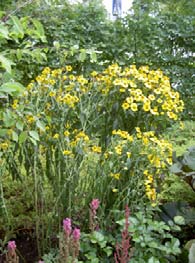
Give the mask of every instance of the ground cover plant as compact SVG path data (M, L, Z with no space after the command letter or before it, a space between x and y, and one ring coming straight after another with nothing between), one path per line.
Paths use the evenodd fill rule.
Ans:
M71 4L67 1L30 1L21 5L20 1L4 5L4 11L0 13L0 52L1 77L0 95L1 99L0 112L0 246L1 262L61 262L106 262L135 262L146 263L193 262L194 248L193 242L195 221L194 200L194 140L193 104L193 78L190 74L192 66L191 62L187 65L191 82L188 90L184 89L188 83L181 77L184 72L181 66L174 68L182 54L191 59L191 47L183 33L187 23L193 16L186 6L186 11L189 16L182 27L169 32L173 25L172 18L180 18L175 14L170 18L169 3L162 5L157 1L138 1L133 5L131 14L122 19L109 21L102 6L94 0L80 4ZM145 29L155 25L155 37L158 30L166 22L168 30L165 35L158 32L161 36L157 42L151 41L149 46L146 35L140 37ZM58 18L49 20L51 12L59 14ZM170 50L174 51L163 64L162 61ZM169 40L166 49L162 43L169 35ZM175 37L180 34L181 42ZM17 7L13 12L9 8ZM90 20L85 19L86 14ZM170 65L171 58L174 62Z

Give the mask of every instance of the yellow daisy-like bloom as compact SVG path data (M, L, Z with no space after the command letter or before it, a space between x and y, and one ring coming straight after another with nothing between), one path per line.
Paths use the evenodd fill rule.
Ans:
M65 132L64 130L64 136L67 137L71 134L70 133L67 129Z
M122 105L122 107L125 111L126 110L131 107L130 106L127 102L126 102L125 101Z
M73 153L69 150L64 150L63 153L65 155L71 155Z
M115 173L111 173L110 176L117 180L119 180L121 176L121 174L117 173L113 174Z
M56 139L60 138L59 137L59 134L57 133L55 134L54 134L53 138Z
M0 142L0 149L5 150L7 150L9 146L10 145L6 142L2 142L1 144Z
M148 97L149 100L154 101L155 100L155 96L152 94L151 93Z
M93 146L92 149L93 152L97 153L101 153L101 147L97 146Z
M71 70L72 72L72 66L68 65L65 67L66 71L70 72Z
M136 103L132 103L130 106L131 110L135 112L138 111L138 107Z
M118 192L118 189L114 188L115 189L112 189L113 194L114 193Z
M143 109L143 110L147 112L150 111L150 103L146 102L145 104L144 102Z

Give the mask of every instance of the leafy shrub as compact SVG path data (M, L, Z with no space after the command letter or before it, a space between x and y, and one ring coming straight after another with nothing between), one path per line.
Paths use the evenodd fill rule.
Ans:
M131 203L131 209L135 210L138 204L143 205L150 200L154 206L157 202L157 188L161 182L161 175L167 173L167 166L171 164L172 146L166 141L158 136L163 127L179 119L179 114L183 109L183 103L180 99L179 93L172 90L168 79L160 70L154 71L145 66L137 69L134 65L123 69L116 64L110 66L102 72L93 72L87 77L75 74L71 66L67 64L64 68L52 70L48 67L33 81L28 85L22 96L7 103L5 108L1 113L1 170L3 175L6 171L15 178L21 178L30 176L33 180L34 204L34 211L39 220L35 220L37 242L43 242L41 236L47 235L46 244L50 240L52 233L57 231L57 223L66 215L70 217L79 208L78 221L83 213L85 215L84 209L91 199L95 196L103 202L102 215L113 209L124 207L124 203Z

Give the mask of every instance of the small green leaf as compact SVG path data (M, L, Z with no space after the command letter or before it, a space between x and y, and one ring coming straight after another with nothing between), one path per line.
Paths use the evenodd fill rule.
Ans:
M21 131L23 130L24 124L22 121L18 121L16 124L17 129Z
M97 56L95 51L92 51L90 54L90 60L92 63L97 62Z
M14 65L15 65L15 63L1 54L0 55L0 61L1 65L7 72L11 74L11 66Z
M20 133L19 138L19 143L21 144L26 141L26 140L28 137L28 133L25 131L24 131Z
M12 131L12 137L13 141L18 142L18 134L14 131Z
M36 124L39 129L43 131L45 131L45 124L39 120L37 120Z
M79 56L79 60L82 62L84 62L86 58L86 50L85 49L81 49L80 52Z
M173 218L175 223L178 225L185 225L185 220L183 216L176 216Z
M0 25L0 37L7 39L11 39L9 37L9 32L7 27L3 25Z

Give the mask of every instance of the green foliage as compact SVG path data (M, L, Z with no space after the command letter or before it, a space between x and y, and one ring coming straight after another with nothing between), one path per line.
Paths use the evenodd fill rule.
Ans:
M170 169L171 172L176 174L177 175L182 176L185 181L189 183L193 190L195 191L195 147L191 146L193 147L188 148L186 153L183 154L183 156L179 156L177 159L175 156L174 163Z
M195 122L193 121L185 121L182 123L177 123L168 128L164 134L164 137L168 140L173 144L173 149L176 153L178 157L179 156L183 154L186 150L186 149L195 144Z
M108 216L111 209L124 207L125 203L131 204L131 209L135 210L138 204L143 206L150 201L155 205L157 201L156 187L161 184L160 173L167 173L167 163L171 162L172 150L171 145L166 141L156 136L162 121L164 125L171 123L179 117L179 111L182 111L182 102L179 98L179 93L174 92L170 87L168 79L160 70L150 71L148 67L142 67L138 69L134 66L122 68L115 64L100 72L92 72L89 77L76 74L70 65L66 65L65 68L52 70L48 67L28 85L22 96L7 102L5 109L2 109L1 120L1 137L0 137L2 177L7 173L14 178L22 181L28 177L32 178L33 206L32 210L36 215L34 219L36 234L40 253L45 252L53 234L58 230L62 217L74 215L78 209L85 220L87 211L84 209L93 198L99 198L103 204L101 213Z
M129 232L131 233L133 250L133 256L130 261L132 262L141 263L151 262L160 263L176 262L176 257L180 252L180 244L179 240L171 235L169 231L179 231L180 229L178 226L174 225L172 227L168 225L161 221L158 221L153 218L153 213L149 208L146 212L141 211L136 213L132 216L130 216L129 221L130 221ZM124 220L116 222L121 225L124 225Z
M25 17L19 18L16 16L9 16L4 22L0 20L0 64L1 68L0 75L0 83L4 83L4 85L17 85L15 84L10 84L15 80L25 82L25 80L29 80L33 75L33 71L36 72L36 67L42 63L47 59L45 53L45 49L39 45L46 42L46 38L44 32L43 26L37 19L33 18Z
M81 237L81 249L80 258L83 260L78 262L84 262L88 263L92 262L96 263L103 262L110 262L113 257L113 248L115 244L116 240L113 236L107 233L103 233L99 231L94 231L93 233L87 234L83 233Z

